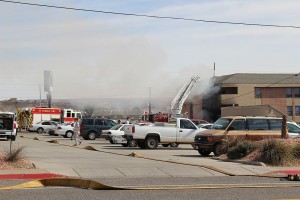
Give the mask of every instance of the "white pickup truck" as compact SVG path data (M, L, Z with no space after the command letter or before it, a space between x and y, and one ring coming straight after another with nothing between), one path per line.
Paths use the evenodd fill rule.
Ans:
M124 127L125 137L129 140L135 140L140 148L145 149L156 149L159 143L165 146L176 143L177 144L191 144L194 140L195 135L206 129L199 128L190 120L186 118L175 118L170 120L169 119L169 123L165 123L159 122L149 126L143 126L127 125Z

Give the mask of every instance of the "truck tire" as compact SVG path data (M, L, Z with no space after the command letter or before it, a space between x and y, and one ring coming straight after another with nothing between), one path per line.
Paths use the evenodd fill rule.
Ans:
M210 150L206 149L198 149L199 154L203 156L203 157L207 157L211 152Z
M37 129L37 133L39 133L40 134L44 132L44 129L40 127L40 128Z
M96 132L92 131L88 133L88 140L95 140L97 136Z
M147 138L146 137L145 143L145 147L148 149L156 149L158 145L158 141L156 137L151 137L151 136Z
M167 147L171 144L162 144L163 147Z
M170 143L170 146L173 147L178 147L180 145L177 143Z

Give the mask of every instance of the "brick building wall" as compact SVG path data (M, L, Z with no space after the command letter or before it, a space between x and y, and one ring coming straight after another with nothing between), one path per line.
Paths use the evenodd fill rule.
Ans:
M264 105L269 105L281 112L283 113L287 113L287 105L286 92L286 88L261 88L261 104Z

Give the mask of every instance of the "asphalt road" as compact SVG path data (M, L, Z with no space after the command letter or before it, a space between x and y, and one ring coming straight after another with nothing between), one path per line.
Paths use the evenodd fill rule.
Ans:
M36 189L24 189L5 191L1 191L0 200L15 200L34 199L38 200L42 199L55 200L59 199L62 200L66 200L73 199L71 200L94 199L108 200L127 199L141 199L146 200L161 199L165 200L186 199L211 199L236 199L251 200L260 199L264 200L271 199L300 199L300 192L299 188L285 188L259 189L255 188L251 189L204 189L182 190L154 190L144 191L124 190L126 191L118 190L91 190L72 188L64 188L50 187L52 188Z

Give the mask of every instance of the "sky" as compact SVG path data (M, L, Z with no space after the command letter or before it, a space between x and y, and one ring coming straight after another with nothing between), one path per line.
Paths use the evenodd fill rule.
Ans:
M200 80L193 89L193 93L200 94L210 88L209 80L214 74L218 76L236 73L299 73L300 28L283 28L222 24L191 21L139 17L49 8L0 2L0 81L0 99L4 100L12 98L25 99L40 99L40 86L42 99L47 98L44 89L44 70L53 71L53 99L94 98L148 98L150 89L152 98L174 97L183 85L192 75L200 75ZM300 1L292 0L254 0L250 1L230 0L170 0L166 1L156 0L99 0L95 1L75 0L62 0L58 1L42 0L19 0L23 2L114 12L220 21L283 25L300 26ZM214 62L216 67L214 73Z

